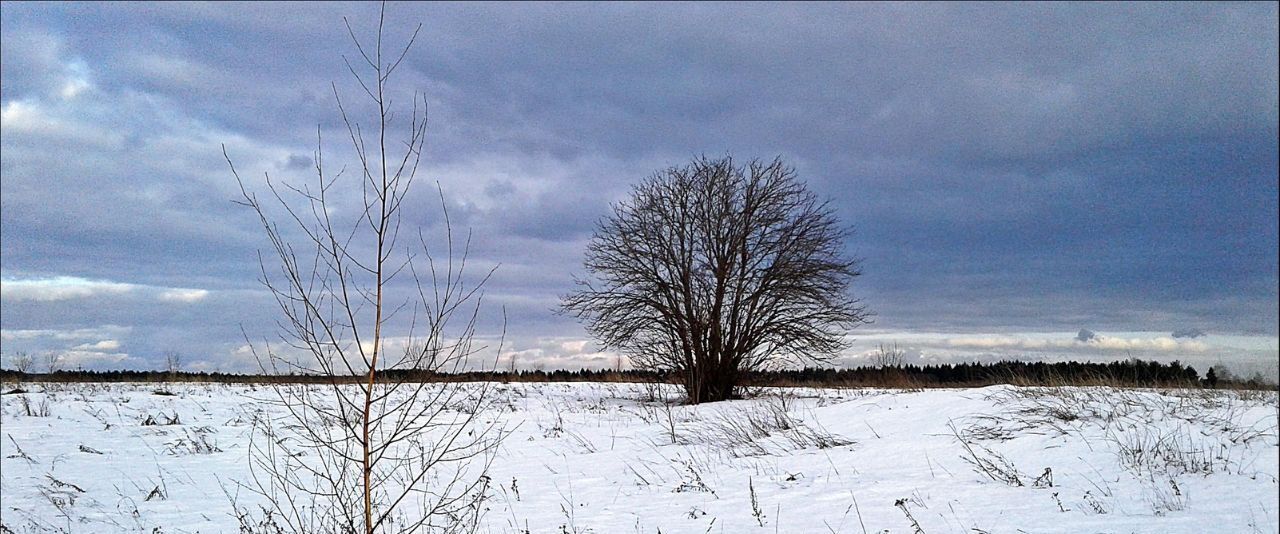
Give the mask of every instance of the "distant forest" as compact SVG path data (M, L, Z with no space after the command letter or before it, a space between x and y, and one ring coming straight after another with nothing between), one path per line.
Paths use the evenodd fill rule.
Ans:
M1084 362L1033 362L1009 361L851 368L842 369L810 367L747 373L744 383L750 386L880 387L974 387L998 384L1031 385L1104 385L1142 387L1239 387L1261 389L1275 389L1257 378L1248 380L1216 376L1212 368L1203 377L1193 368L1176 361L1168 363L1130 359L1106 363ZM53 373L21 373L11 370L0 370L0 381L87 382L205 382L228 383L327 383L333 380L348 382L364 380L363 376L333 378L317 375L279 375L202 372L60 370ZM411 370L389 369L380 372L379 381L398 382L440 381L558 382L678 382L673 375L636 370L539 370L438 373Z

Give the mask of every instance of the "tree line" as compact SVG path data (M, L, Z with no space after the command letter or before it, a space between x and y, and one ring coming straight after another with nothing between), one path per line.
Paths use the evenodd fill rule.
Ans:
M1175 386L1274 388L1256 377L1248 379L1202 375L1193 367L1176 361L1167 363L1129 359L1110 362L1046 362L1006 361L848 368L814 367L749 372L743 378L746 385L753 386L875 387L973 387L1000 384L1031 385L1107 385L1138 387ZM170 371L108 370L61 370L50 373L23 373L7 369L0 371L0 381L95 382L194 382L272 384L278 383L341 384L368 380L364 375L282 374ZM422 370L388 369L379 373L378 380L415 383L451 382L653 382L682 383L683 376L678 372L657 372L648 370L582 369L574 370L463 371L449 372Z

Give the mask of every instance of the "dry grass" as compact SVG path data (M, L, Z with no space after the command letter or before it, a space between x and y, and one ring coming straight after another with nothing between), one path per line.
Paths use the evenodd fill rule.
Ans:
M688 431L680 433L680 442L686 444L709 444L730 452L734 457L762 456L809 448L824 449L852 444L852 441L828 431L816 423L807 422L796 415L797 408L794 399L784 394L769 396L762 402L720 411L704 420L696 422Z

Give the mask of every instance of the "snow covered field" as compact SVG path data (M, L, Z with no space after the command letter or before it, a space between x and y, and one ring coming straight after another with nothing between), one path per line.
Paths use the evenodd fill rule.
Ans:
M494 384L485 418L509 430L494 459L481 532L657 533L706 532L928 532L1280 532L1280 444L1276 393L996 387L957 390L777 389L755 399L698 406L665 405L643 384ZM237 532L229 496L248 475L248 441L255 412L270 408L268 387L189 384L171 386L174 396L155 395L155 384L22 385L32 392L0 396L0 518L4 532ZM238 491L239 505L253 504L252 494ZM676 397L674 387L655 395Z

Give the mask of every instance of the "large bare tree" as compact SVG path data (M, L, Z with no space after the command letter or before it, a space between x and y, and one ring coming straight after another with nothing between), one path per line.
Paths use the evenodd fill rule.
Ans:
M423 230L405 232L406 211L431 207L407 201L422 157L427 125L425 96L414 92L409 113L393 114L391 81L419 35L416 29L403 47L384 49L385 5L373 39L361 42L348 21L346 28L358 53L345 62L373 119L362 123L334 83L333 93L356 164L335 173L325 162L323 142L318 130L313 182L284 183L265 176L266 203L241 178L229 156L227 160L243 194L242 203L253 210L270 243L270 253L260 255L262 279L282 311L281 342L250 344L266 372L317 376L321 386L277 385L273 401L284 416L258 415L249 452L253 479L243 485L267 501L256 515L238 506L243 530L350 533L466 531L475 528L488 487L487 469L500 431L480 420L488 386L427 381L438 373L463 370L482 347L474 342L483 286L493 271L467 272L471 235L462 240L453 235L442 193L439 202L445 233L434 257ZM393 128L393 117L407 119L399 129Z
M629 199L615 205L612 214L603 219L588 246L584 265L591 277L578 281L578 290L563 298L562 307L584 321L589 331L610 348L624 352L641 368L678 372L692 404L736 397L745 373L790 360L823 361L845 347L847 330L867 321L869 313L847 290L859 272L856 260L846 259L842 252L848 232L839 224L830 207L805 188L792 169L779 159L736 165L731 158L703 159L659 172L635 187Z

